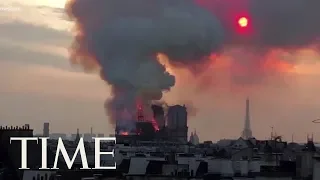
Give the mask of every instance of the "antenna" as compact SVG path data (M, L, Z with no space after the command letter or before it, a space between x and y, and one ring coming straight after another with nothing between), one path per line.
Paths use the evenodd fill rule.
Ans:
M273 139L274 135L274 127L273 126L269 127L271 128L271 141Z

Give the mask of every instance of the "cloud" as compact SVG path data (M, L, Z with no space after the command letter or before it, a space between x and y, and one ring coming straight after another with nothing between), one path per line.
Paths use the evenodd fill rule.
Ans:
M0 61L12 61L19 62L25 64L37 64L46 65L54 67L67 69L71 69L67 59L67 49L70 44L71 40L70 34L66 31L54 29L44 25L35 24L21 20L9 20L0 24Z
M42 6L49 4L44 4L40 2L27 1L19 0L11 0L7 2L1 3L2 6L18 9L14 11L0 11L0 22L3 23L5 22L20 21L30 24L46 26L52 28L52 29L67 30L70 28L70 21L64 20L66 16L62 8L58 8L46 6Z
M68 56L67 51L71 41L71 35L66 31L54 29L47 26L42 25L38 25L18 20L6 22L4 23L0 23L0 61L6 61L15 62L23 64L35 64L47 66L64 69L69 71L73 70L70 65L68 61Z
M71 38L68 32L51 28L46 26L33 24L22 21L12 21L0 24L0 76L1 74L0 83L1 83L0 92L13 93L35 93L68 98L84 98L90 100L96 100L102 98L98 91L106 92L106 87L101 81L97 75L89 75L82 72L71 66L68 60L68 55L67 51ZM87 93L92 92L91 88L98 87L95 94Z
M4 23L0 24L0 36L2 40L8 40L17 43L32 43L51 44L59 46L64 46L70 43L71 37L69 33L65 31L53 29L45 26L37 25L28 23L21 21L10 21L12 22Z
M62 56L54 54L54 52L50 53L45 53L40 51L42 50L35 51L31 49L21 47L12 45L5 45L0 43L0 61L7 61L19 63L22 65L35 64L53 67L68 70L68 71L72 70L66 58Z

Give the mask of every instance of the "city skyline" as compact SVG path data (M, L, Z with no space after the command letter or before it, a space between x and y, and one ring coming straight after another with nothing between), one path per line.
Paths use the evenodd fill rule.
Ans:
M92 127L99 133L110 134L114 132L113 128L110 124L104 108L105 99L109 97L110 89L100 78L97 74L86 74L77 67L70 65L68 50L72 41L71 31L72 23L66 20L63 8L64 0L33 1L29 0L9 0L2 6L19 7L16 11L0 10L0 42L0 117L4 126L30 124L37 134L42 131L43 122L49 122L51 131L75 133L77 128L83 131ZM243 130L245 99L250 96L251 128L255 137L259 139L269 138L273 126L278 134L284 136L286 140L291 141L292 133L296 141L305 142L307 135L314 133L315 142L320 138L318 132L320 128L317 124L313 124L312 120L320 118L320 98L318 94L320 86L316 83L320 76L319 54L309 49L304 49L296 54L286 54L285 58L292 58L302 63L295 65L293 72L287 72L286 78L280 79L271 77L261 83L250 86L245 86L241 78L231 82L228 72L233 71L233 67L228 67L228 61L220 63L218 67L210 63L207 70L199 76L195 77L185 70L169 69L176 77L177 83L173 89L164 95L169 104L187 104L195 111L189 118L188 124L190 129L196 129L201 140L214 140L236 138L240 137Z
M244 104L245 109L244 124L243 128L239 137L235 136L231 136L223 137L220 139L200 139L200 142L206 141L210 141L212 140L217 141L225 139L236 139L240 137L244 139L256 138L256 136L252 133L251 124L250 104L250 100L248 96L245 101L245 106ZM271 139L277 136L281 136L283 140L285 140L289 142L293 142L304 143L304 140L298 140L300 139L294 136L297 134L293 133L291 135L291 139L281 134L281 131L279 135L277 131L277 130L274 126L270 126L270 135L259 139ZM93 126L92 128L91 126L89 131L84 130L80 131L79 128L74 127L76 128L76 133L74 132L51 132L50 130L49 136L53 135L64 134L69 138L78 133L82 135L87 134L85 135L91 134L96 135L100 134L101 136L101 133L93 131ZM314 138L314 134L313 132L305 134L307 135L306 140L310 137ZM43 134L47 128L47 122L44 122L43 131L42 130ZM188 136L192 136L193 131L189 130L188 135ZM37 135L41 135L41 133L37 133L35 134ZM111 132L110 135L114 133L115 132ZM39 132L39 130L34 131Z

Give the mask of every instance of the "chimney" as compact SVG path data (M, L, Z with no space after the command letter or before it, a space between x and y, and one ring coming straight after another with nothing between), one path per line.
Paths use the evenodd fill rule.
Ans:
M43 136L45 137L49 137L50 135L49 124L47 121L45 124L44 122L43 129Z

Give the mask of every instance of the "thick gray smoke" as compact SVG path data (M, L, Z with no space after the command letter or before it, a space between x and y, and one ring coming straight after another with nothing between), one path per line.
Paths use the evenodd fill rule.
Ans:
M134 119L137 104L144 106L149 104L152 100L160 100L162 97L162 92L170 89L175 83L175 77L166 72L166 68L157 59L157 53L165 53L173 63L187 67L196 61L207 60L209 55L219 49L223 38L222 28L217 20L214 16L190 0L136 0L132 1L124 0L77 0L69 2L67 6L67 11L76 24L77 30L77 35L73 49L73 62L79 62L84 66L91 64L93 58L102 69L101 75L106 82L112 86L113 97L106 102L106 108L113 124L117 121L130 120ZM129 112L132 116L123 115L124 111Z
M194 71L199 71L197 64L204 64L210 54L217 54L217 61L228 59L230 66L228 70L233 83L247 84L256 84L271 76L277 79L284 79L286 73L298 63L289 55L299 49L311 46L316 49L319 42L320 32L320 10L320 1L304 0L213 0L77 0L71 0L66 7L68 14L76 24L77 31L74 44L72 48L72 61L81 65L86 69L90 69L95 63L101 67L101 76L112 88L113 97L105 103L113 124L117 121L134 119L137 104L142 106L147 105L153 100L161 100L162 92L168 90L175 85L175 77L169 74L166 69L156 58L158 53L166 54L169 58L171 64L188 68ZM246 16L249 21L248 27L240 30L237 21L240 16Z
M260 44L267 46L271 46L283 48L294 48L306 46L316 42L320 35L320 11L316 8L320 6L320 1L312 1L290 0L284 0L280 1L272 0L259 2L251 0L249 8L252 15L252 22L257 30L256 31L260 34L256 34L255 43Z

